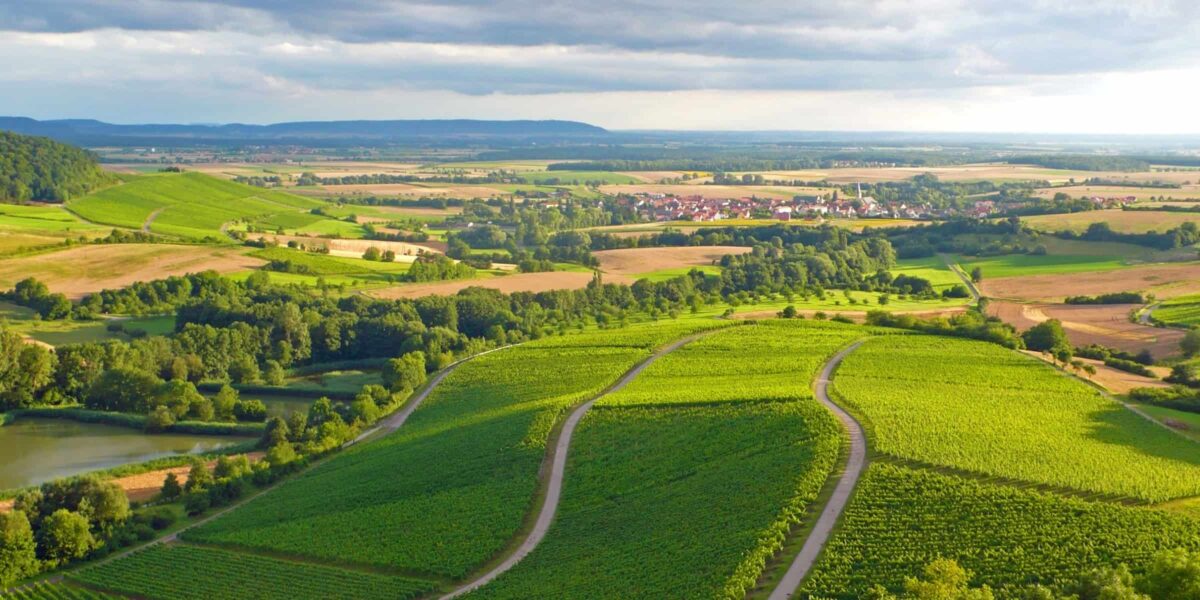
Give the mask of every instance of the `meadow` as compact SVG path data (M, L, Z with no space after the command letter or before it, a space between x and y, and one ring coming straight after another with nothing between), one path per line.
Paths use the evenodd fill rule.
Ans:
M1107 222L1114 231L1125 233L1144 233L1150 231L1166 231L1188 222L1200 224L1200 213L1190 213L1159 211L1128 211L1116 209L1024 217L1021 220L1038 231L1069 231L1082 232L1093 223ZM1174 190L1159 190L1166 193Z
M66 210L56 206L16 205L0 203L0 253L13 254L63 243L66 239L91 238L99 237L109 232L107 228L85 222Z
M849 356L839 370L834 385L837 397L861 416L875 452L907 460L1097 496L1143 502L1159 502L1180 497L1200 495L1200 459L1193 444L1130 411L1083 383L1064 376L1042 362L984 342L928 336L887 336L869 341Z
M451 578L462 577L503 549L522 524L537 487L537 475L552 428L566 409L603 389L657 346L691 332L722 325L718 323L662 324L552 338L493 353L462 365L441 384L400 430L377 441L355 447L309 471L272 494L271 501L247 505L184 535L188 540L280 552L316 559L329 559Z
M1026 254L1010 254L990 257L972 257L960 255L956 257L956 261L968 274L975 268L981 268L985 279L1037 275L1052 275L1120 270L1129 266L1126 258L1120 255L1087 255L1053 254L1040 255Z

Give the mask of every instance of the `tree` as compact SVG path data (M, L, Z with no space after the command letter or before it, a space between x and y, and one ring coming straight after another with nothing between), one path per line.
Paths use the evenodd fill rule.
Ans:
M1151 600L1150 596L1137 593L1134 586L1134 579L1128 568L1124 564L1116 567L1106 567L1093 570L1081 576L1074 589L1068 590L1078 596L1079 600Z
M1155 555L1139 582L1139 589L1155 600L1192 600L1200 597L1200 553L1193 553L1180 548L1160 552Z
M1049 319L1030 328L1022 336L1027 349L1056 354L1064 348L1069 350L1071 346L1060 321L1056 319Z
M91 387L85 398L85 407L100 410L145 413L149 411L156 391L161 383L160 378L139 369L127 368L115 368L105 371Z
M907 593L906 598L917 600L991 600L995 597L988 585L977 589L970 588L969 583L973 574L960 566L953 559L938 558L924 568L924 579L907 578L904 586Z
M212 474L203 462L196 460L192 465L187 480L184 485L184 490L190 493L206 489L212 485L214 479Z
M378 247L372 246L367 248L367 249L362 256L363 259L371 261L379 261L382 254L381 250Z
M7 587L16 581L36 573L38 568L35 537L28 518L22 510L14 510L7 513L0 513L0 587Z
M268 419L265 425L263 435L260 441L259 446L263 448L271 448L279 444L287 442L290 433L289 428L286 422L283 418L276 416Z
M970 273L970 277L972 282L977 284L983 281L983 272L981 267L977 266L972 269Z
M293 447L290 443L284 442L273 446L267 451L265 459L271 466L280 466L288 464L296 460L297 455Z
M384 250L381 256L381 260L384 262L394 262L396 257L395 251L391 250Z
M177 499L182 493L182 488L179 483L176 474L172 472L167 475L161 488L161 497L164 499L169 501Z
M238 392L233 388L227 384L223 384L222 386L212 399L214 414L214 418L224 421L232 421L235 417L235 406L238 401Z
M260 370L258 365L252 356L244 354L237 357L229 366L229 374L234 383L245 384L252 384L260 381Z
M1180 341L1180 347L1186 357L1192 357L1200 353L1200 328L1191 328Z
M82 515L61 507L45 519L42 523L38 533L38 545L42 558L53 565L61 564L86 556L96 545L96 541L90 530L88 519Z
M283 385L285 378L285 373L280 363L276 360L268 359L265 364L266 366L263 373L263 380L267 385L276 386Z
M175 422L175 417L171 410L164 405L156 406L147 416L144 425L145 431L152 433L160 433L168 430Z
M785 319L794 319L797 315L797 309L792 305L788 305L778 313L778 317Z
M384 366L381 374L385 385L392 391L414 390L426 381L426 361L425 354L420 351L414 351L405 354L399 358L389 360Z

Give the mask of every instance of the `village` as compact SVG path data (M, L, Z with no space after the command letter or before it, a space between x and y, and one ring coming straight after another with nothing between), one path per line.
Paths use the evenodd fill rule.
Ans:
M802 220L822 220L828 218L851 219L896 219L933 220L957 217L986 218L1000 216L1007 212L1024 208L1029 202L1011 201L1002 204L992 199L980 198L961 208L949 207L935 207L926 203L882 202L863 194L861 186L856 186L856 193L851 196L842 194L836 189L827 194L797 195L789 199L752 196L737 198L708 197L698 194L684 196L668 193L644 192L620 196L618 202L635 210L640 217L656 222L673 221L709 222L740 219L773 219L781 221ZM1134 197L1095 197L1087 198L1098 208L1120 208L1135 201Z

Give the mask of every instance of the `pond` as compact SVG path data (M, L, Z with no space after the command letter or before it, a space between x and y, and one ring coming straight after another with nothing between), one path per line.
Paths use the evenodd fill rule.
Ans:
M109 425L77 422L65 419L30 418L20 418L0 428L0 490L36 485L50 480L173 455L210 451L242 442L250 438L230 436L212 436L185 434L145 434L134 429Z
M246 393L240 396L240 400L259 400L265 405L268 417L280 416L286 418L293 412L306 413L316 398L303 396Z

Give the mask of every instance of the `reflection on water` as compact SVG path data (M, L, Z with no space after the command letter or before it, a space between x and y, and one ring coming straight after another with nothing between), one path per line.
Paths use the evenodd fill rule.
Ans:
M315 398L298 396L276 395L257 395L250 394L239 396L243 400L255 399L263 402L266 407L268 416L275 416L286 417L293 412L297 412L306 413L309 407L315 400Z
M241 437L182 434L163 434L147 435L133 429L100 424L83 423L62 419L21 418L0 428L0 490L35 485L54 479L172 455L209 451L244 441Z

